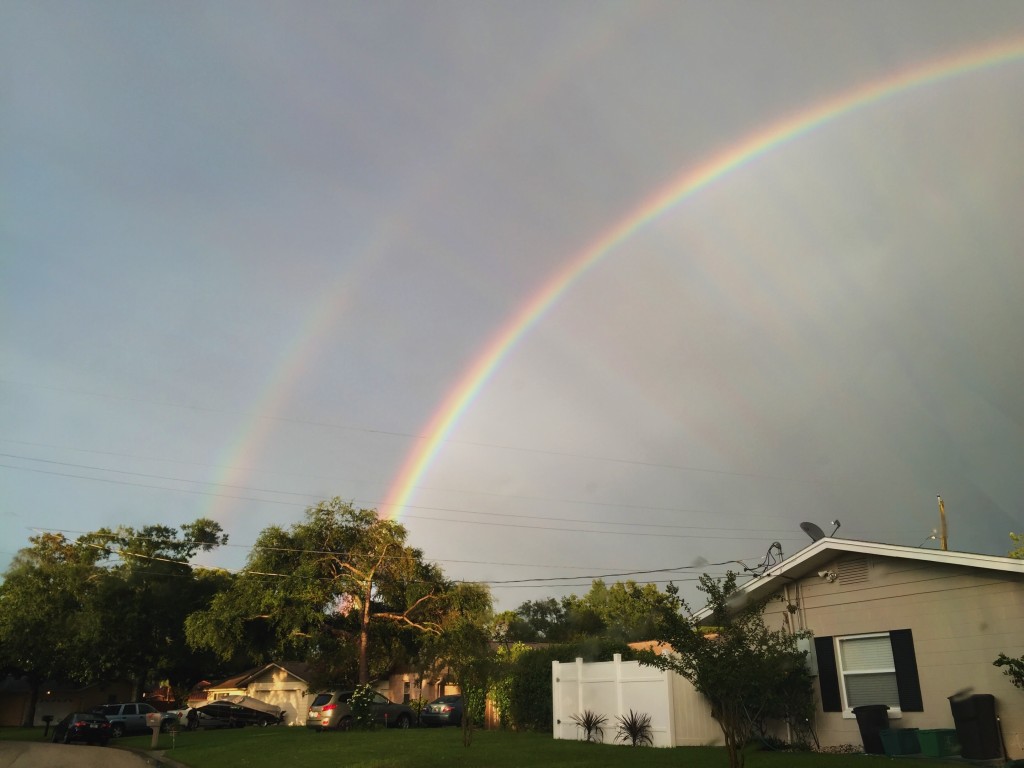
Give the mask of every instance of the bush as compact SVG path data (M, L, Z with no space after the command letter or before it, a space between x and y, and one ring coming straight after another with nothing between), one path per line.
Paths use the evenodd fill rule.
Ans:
M570 718L576 725L584 731L585 741L590 742L597 742L603 739L604 732L603 727L607 722L606 716L598 714L590 710L585 710L581 713L572 715Z
M618 716L617 739L629 743L633 746L648 745L653 745L653 741L651 721L651 716L647 714L637 713L630 709L629 714Z
M365 730L372 730L375 725L371 705L373 699L374 691L370 686L364 684L355 689L349 702L354 728Z

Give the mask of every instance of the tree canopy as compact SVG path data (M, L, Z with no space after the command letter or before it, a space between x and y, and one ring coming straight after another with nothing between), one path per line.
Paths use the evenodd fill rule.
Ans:
M358 509L337 497L306 509L305 519L287 529L272 525L261 532L244 570L228 589L218 594L208 609L194 613L186 622L187 641L195 647L211 649L225 659L241 656L257 661L270 657L310 659L329 677L364 683L387 670L397 658L413 653L419 634L441 632L442 598L448 588L439 568L425 561L421 551L407 545L407 531L401 524L381 518L374 510Z
M549 642L562 643L585 637L597 637L619 642L631 642L651 639L664 624L664 616L677 610L667 594L660 592L653 584L639 585L634 581L616 582L608 587L602 579L595 579L587 593L581 597L574 594L557 601L553 598L524 602L515 611L505 612L499 616L505 627L505 639L509 642Z
M195 574L186 562L197 550L214 548L228 539L214 521L200 519L176 529L162 526L97 530L72 541L60 533L43 533L29 538L30 546L17 553L0 586L0 662L6 671L25 676L33 690L26 721L31 722L40 684L46 680L86 683L113 677L132 680L137 690L146 682L170 681L187 687L212 669L208 659L198 658L181 641L181 627L187 615L204 606L223 581Z

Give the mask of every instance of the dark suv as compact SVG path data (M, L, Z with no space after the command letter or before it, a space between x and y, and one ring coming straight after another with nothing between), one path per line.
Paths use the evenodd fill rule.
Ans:
M146 720L147 714L157 713L161 715L160 730L165 731L177 722L176 715L169 713L159 713L152 705L145 703L124 703L98 706L93 712L105 716L110 724L110 735L116 738L126 733L135 732L145 732L149 730Z
M317 694L310 706L306 722L307 727L320 730L335 729L347 730L354 723L349 703L354 691L346 691L328 691ZM378 692L373 692L370 708L375 721L388 727L409 728L414 720L413 710L407 705L394 703Z

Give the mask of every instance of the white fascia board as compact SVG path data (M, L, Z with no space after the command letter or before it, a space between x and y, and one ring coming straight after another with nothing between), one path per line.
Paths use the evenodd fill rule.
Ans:
M927 549L882 543L824 537L799 552L766 570L760 575L738 586L738 590L756 599L767 597L793 581L829 562L839 555L849 553L898 559L914 560L1016 574L1024 578L1024 560L1006 557L973 553ZM710 615L710 610L706 607L695 613L696 618L702 619Z

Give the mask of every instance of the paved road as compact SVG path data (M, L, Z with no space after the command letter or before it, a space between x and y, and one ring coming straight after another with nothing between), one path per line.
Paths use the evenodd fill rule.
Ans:
M47 743L21 742L6 741L0 743L0 768L143 768L161 765L157 761L123 749L75 744L70 745Z

